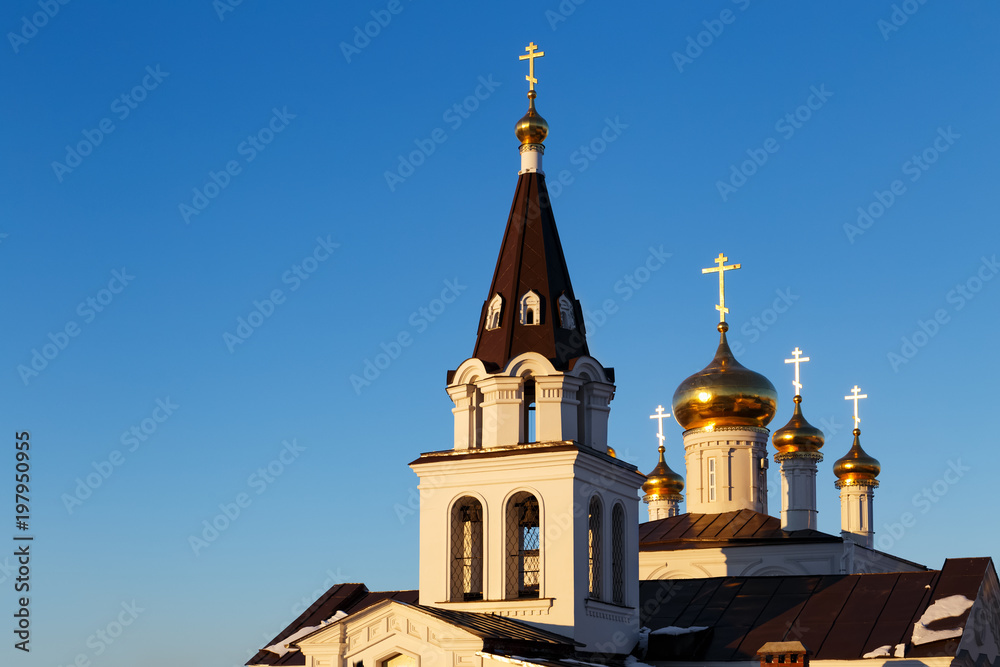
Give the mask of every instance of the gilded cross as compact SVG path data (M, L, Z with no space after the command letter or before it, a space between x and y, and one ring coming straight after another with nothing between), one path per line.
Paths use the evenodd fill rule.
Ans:
M656 414L650 415L650 419L658 419L658 435L657 435L660 445L662 446L665 440L665 436L663 434L663 420L671 417L671 413L664 413L664 409L662 405L657 405Z
M859 428L858 400L868 398L867 394L859 394L860 390L856 384L852 389L852 395L848 396L845 396L845 400L854 401L854 415L855 429Z
M718 257L714 260L718 265L717 267L705 268L702 269L703 274L715 272L719 273L719 288L720 292L719 299L719 304L715 307L720 313L720 322L725 322L725 316L729 311L725 306L724 272L728 270L741 269L741 264L724 265L728 258L721 252Z
M538 82L534 75L534 58L545 56L544 52L536 52L537 46L532 41L525 49L528 53L525 55L520 55L519 60L529 60L529 74L526 75L526 79L529 83L529 91L534 91L534 85Z
M801 357L802 351L797 347L792 351L793 358L784 360L785 363L791 363L795 364L795 378L793 382L793 385L796 391L796 395L800 395L802 386L800 382L800 364L806 362L810 361L810 357Z

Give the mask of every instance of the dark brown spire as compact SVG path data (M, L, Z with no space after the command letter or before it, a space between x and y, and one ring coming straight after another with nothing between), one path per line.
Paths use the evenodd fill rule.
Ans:
M551 208L543 174L529 171L520 175L491 286L483 306L473 357L480 359L489 370L494 371L506 366L509 360L525 352L536 352L549 359L557 370L568 370L572 360L589 353L584 330L582 309L574 294ZM522 300L531 291L538 295L538 310L530 315L537 323L522 323ZM492 328L496 321L491 315L491 303L498 293L502 299L499 327ZM564 294L569 303L562 313L559 300Z

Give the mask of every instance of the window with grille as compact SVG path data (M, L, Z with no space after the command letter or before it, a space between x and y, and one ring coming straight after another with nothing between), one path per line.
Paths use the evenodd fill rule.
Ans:
M539 506L536 498L528 492L521 492L514 495L508 503L506 514L506 541L507 555L506 578L506 595L507 599L520 598L535 598L539 596L540 570L540 525Z
M589 592L592 599L601 599L602 557L602 535L601 524L602 518L600 500L595 496L590 499L588 540L589 548Z
M615 604L625 605L625 585L624 581L625 555L625 520L624 511L621 505L617 504L613 507L612 518L612 599Z
M708 483L709 501L716 501L716 460L712 457L708 462Z
M458 500L452 509L451 538L452 563L451 570L451 599L459 601L464 600L481 600L483 596L483 513L481 503L475 498L466 496Z

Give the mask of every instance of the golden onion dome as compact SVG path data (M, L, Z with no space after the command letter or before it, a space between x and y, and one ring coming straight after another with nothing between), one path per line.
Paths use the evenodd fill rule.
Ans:
M522 144L542 144L548 133L548 125L544 118L539 115L535 109L534 102L536 95L535 90L528 93L529 101L529 111L516 123L515 134Z
M684 487L684 478L669 468L665 461L664 455L665 449L661 444L658 449L659 453L659 461L655 468L650 472L642 486L642 490L646 494L644 498L647 502L655 497L664 497L681 499L681 493Z
M772 442L781 454L786 454L800 452L817 452L824 444L824 436L821 430L811 425L804 417L801 410L801 403L802 399L800 395L796 395L793 400L795 404L793 415L787 424L772 435Z
M848 484L855 481L878 482L874 479L879 475L881 469L879 461L865 452L860 445L860 430L856 428L853 430L854 440L853 445L847 454L835 462L833 470L838 479L837 485Z
M675 391L672 402L674 418L685 429L736 426L765 427L776 414L777 394L773 385L766 377L742 366L733 355L726 338L728 323L722 322L718 326L721 335L718 349L712 361L702 370L684 380Z

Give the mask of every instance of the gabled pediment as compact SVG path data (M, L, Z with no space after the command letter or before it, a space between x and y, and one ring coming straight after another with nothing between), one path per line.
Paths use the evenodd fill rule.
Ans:
M364 655L367 659L363 660L366 666L376 667L396 654L411 655L420 665L420 657L428 652L459 651L474 653L482 649L482 639L459 627L427 613L418 607L391 600L386 600L328 625L298 640L294 644L304 655L321 659L348 658L350 664L357 662L356 657Z

